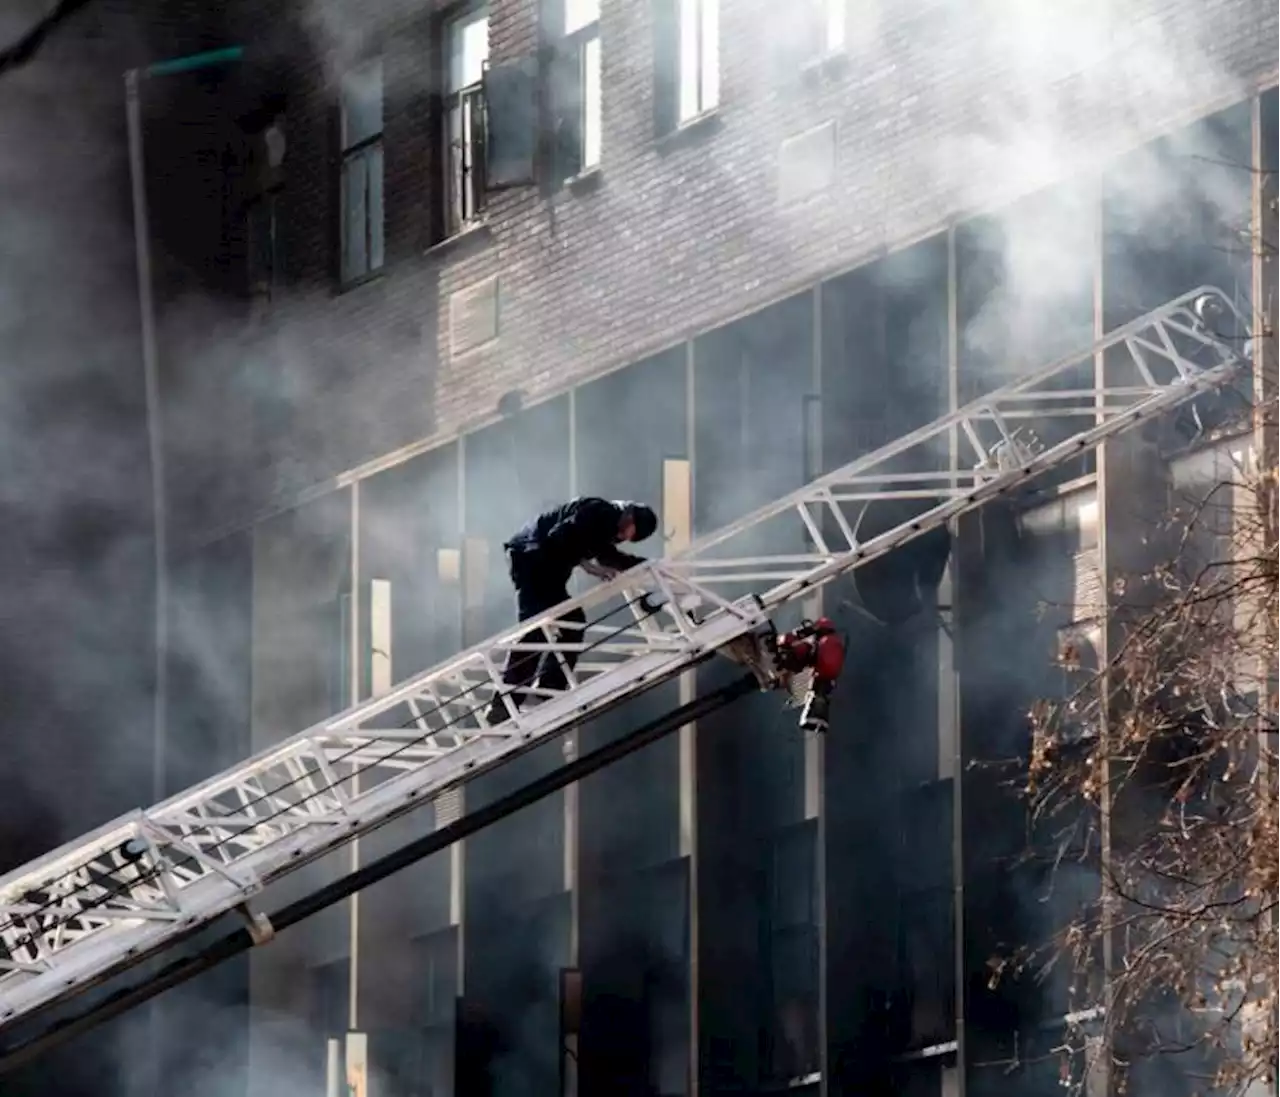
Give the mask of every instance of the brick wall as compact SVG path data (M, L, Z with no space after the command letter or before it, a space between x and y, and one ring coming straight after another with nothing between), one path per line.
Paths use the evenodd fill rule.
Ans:
M652 5L641 0L602 0L604 146L601 170L588 187L514 189L491 196L485 232L435 251L442 167L431 125L439 45L437 15L411 5L369 6L360 29L323 57L315 33L274 33L270 69L289 86L289 141L284 252L290 291L248 340L250 368L228 371L224 398L200 403L231 409L218 460L189 444L172 486L178 497L201 497L183 522L189 539L234 525L349 467L423 438L449 435L491 414L501 393L517 387L536 397L630 360L928 232L965 211L1000 204L1226 103L1275 78L1276 5L1265 0L1136 0L1122 6L1094 0L1059 18L1020 16L1016 5L935 0L850 6L847 51L835 62L815 69L786 44L788 22L775 0L721 0L721 103L713 119L669 139L654 138ZM336 215L331 104L325 78L361 48L386 50L387 265L383 277L340 295L333 290ZM790 205L780 202L780 144L826 122L834 123L835 171L826 186ZM451 354L451 296L497 275L499 337L467 353ZM534 53L539 38L536 0L491 0L490 49L493 63ZM787 191L818 184L798 160L788 160ZM253 414L267 392L289 413L273 418ZM185 356L179 371L198 367L207 348ZM246 39L265 35L246 22Z

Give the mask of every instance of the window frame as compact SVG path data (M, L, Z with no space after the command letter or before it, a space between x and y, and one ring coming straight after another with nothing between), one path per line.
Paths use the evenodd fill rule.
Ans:
M816 0L821 28L819 43L820 47L817 60L825 60L842 55L847 51L848 32L849 0Z
M260 112L257 122L250 121L246 136L249 143L248 185L241 212L241 226L243 246L243 285L246 297L256 306L272 303L283 284L283 266L281 252L281 197L284 187L284 155L288 145L284 136L287 129L284 106L280 104L270 112L270 121L262 124ZM273 164L268 136L274 129L280 134L282 144L280 158Z
M603 64L600 12L597 2L595 17L572 30L565 30L569 0L559 0L559 21L556 50L561 56L572 54L575 60L575 87L577 104L576 147L571 170L567 170L565 153L559 134L555 134L555 179L558 184L568 183L600 171L603 154ZM594 42L597 62L595 135L596 157L593 162L587 162L589 109L588 94L588 49ZM559 104L555 103L557 122L559 118Z
M279 188L272 188L263 191L253 197L248 204L245 217L246 253L246 278L250 299L255 300L273 301L281 284L280 241L279 223L280 215ZM268 259L268 268L265 279L254 278L259 273L257 261L264 252L259 246L259 218L264 212L268 238L265 253Z
M1055 634L1055 660L1061 694L1064 739L1069 744L1095 740L1099 733L1096 712L1100 653L1103 637L1103 623L1101 617L1095 614L1077 617L1058 627ZM1074 707L1078 696L1079 708Z
M443 240L451 239L483 223L486 206L487 110L483 76L489 65L488 45L490 10L487 0L470 0L445 13L441 23L440 47L443 55L440 106L440 140L444 181L441 226ZM475 81L454 89L451 63L455 30L482 19L485 23L486 47L480 74ZM459 122L459 140L454 139L455 112ZM469 165L465 151L470 151Z
M347 80L376 65L379 108L379 122L376 131L348 144L349 89L345 86L339 88L338 131L339 161L338 179L339 217L338 276L341 288L349 288L378 277L386 265L385 162L385 74L383 57L377 56L368 58L350 68L344 76ZM361 271L349 275L348 244L348 193L350 168L358 163L363 166L365 195L364 210L365 260ZM379 200L377 204L382 222L378 234L374 232L373 203L368 199L373 190L369 166L375 155L381 160L382 168L378 182ZM381 255L375 266L373 259L375 235L380 237Z
M676 129L688 126L717 110L721 103L721 67L720 0L675 0L675 40L676 60L675 67L676 83L674 99L674 120ZM689 113L684 112L685 62L685 11L687 4L694 7L695 42L691 51L697 62L696 76L694 80L696 91L696 107ZM714 11L716 38L713 46L709 46L706 32L707 12ZM707 74L714 69L714 94L709 103L707 94ZM708 51L713 51L714 66L708 65Z

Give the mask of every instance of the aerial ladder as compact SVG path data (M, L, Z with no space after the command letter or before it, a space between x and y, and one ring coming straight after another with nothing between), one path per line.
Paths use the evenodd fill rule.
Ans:
M272 938L271 922L253 904L265 886L521 753L718 654L746 666L762 690L785 690L800 704L811 727L825 727L825 701L843 653L828 646L830 624L823 619L780 634L771 621L824 586L1100 445L1107 440L1233 382L1246 370L1243 320L1226 293L1203 286L1115 330L1088 348L996 390L697 540L682 552L639 566L540 617L497 635L158 804L123 816L0 878L0 1029L12 1026L175 946L229 911L243 914L256 943ZM544 691L500 723L490 725L485 713L503 690L500 670L508 653L536 650L555 660L571 649L581 654L563 689ZM860 542L857 518L870 503L913 499L912 518ZM557 627L558 618L573 606L584 609L589 624L574 636ZM1028 440L1028 423L1051 427L1046 443ZM542 627L545 643L521 643L531 629ZM1093 365L1105 354L1105 383L1097 383Z

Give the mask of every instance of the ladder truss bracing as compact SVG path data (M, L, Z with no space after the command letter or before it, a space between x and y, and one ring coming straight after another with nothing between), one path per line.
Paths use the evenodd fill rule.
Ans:
M767 625L772 612L806 597L813 589L1089 450L1107 439L1234 379L1246 367L1235 346L1244 325L1227 296L1206 286L1139 318L1079 353L1022 378L749 514L677 555L641 566L533 621L495 637L149 809L127 815L0 878L0 1026L7 1025L161 950L227 911L242 910L266 884L526 748L696 664L732 642ZM562 653L573 648L581 655L564 691L547 691L504 723L489 727L484 712L501 688L501 665L512 651ZM908 519L860 543L857 517L870 502L914 499ZM586 610L587 627L573 635L553 626L572 605ZM1211 330L1202 320L1206 300L1237 330L1230 336ZM1106 352L1108 385L1094 385L1092 363ZM1030 422L1050 437L1030 444L1017 428ZM540 624L546 628L542 644L521 644L521 638Z

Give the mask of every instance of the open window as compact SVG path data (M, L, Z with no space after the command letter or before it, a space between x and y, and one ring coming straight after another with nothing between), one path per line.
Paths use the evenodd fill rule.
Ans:
M553 43L549 79L549 105L551 136L551 172L556 183L584 174L599 166L602 142L600 0L555 0L546 30Z
M483 93L486 122L485 142L486 186L491 191L530 185L536 182L540 145L541 80L538 61L535 57L527 57L486 67L483 78Z
M719 0L654 0L655 62L654 104L656 129L659 135L668 133L714 110L719 104L720 84Z
M560 181L598 164L600 152L600 93L599 0L547 0L554 14L552 39L556 44L538 56L526 56L494 64L489 62L489 17L487 4L468 4L444 21L443 143L446 169L444 223L445 237L454 236L480 221L490 192L535 184L550 160L557 167ZM553 125L552 142L545 139L549 119Z
M453 235L475 223L483 211L486 182L486 114L484 98L484 76L489 54L489 25L487 5L472 5L446 21L444 31L446 85L444 108L446 187L445 227L447 235Z
M444 33L446 58L445 131L446 194L445 231L450 237L480 221L488 191L533 184L538 150L539 105L541 101L537 60L531 57L494 65L489 64L489 18L487 5L470 5L446 21Z
M341 189L340 219L341 280L345 285L376 273L383 266L385 257L383 192L384 176L383 127L383 69L381 59L375 59L349 72L342 82L340 107Z

